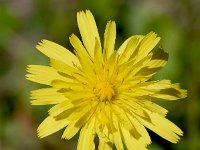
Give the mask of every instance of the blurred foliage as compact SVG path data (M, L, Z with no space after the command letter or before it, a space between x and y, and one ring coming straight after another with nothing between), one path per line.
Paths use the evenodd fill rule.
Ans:
M149 130L153 142L149 147L150 150L185 150L199 150L200 128L200 94L200 30L200 0L181 0L177 1L169 0L154 0L150 1L146 0L142 1L136 0L101 0L99 1L85 0L0 0L0 98L0 150L22 150L26 149L33 150L47 150L68 149L66 150L76 149L78 135L69 141L60 139L62 131L43 139L38 139L36 132L37 127L47 115L47 110L50 106L43 107L37 106L30 106L29 101L29 91L37 88L41 86L25 80L26 64L47 64L49 60L37 51L36 52L35 46L40 40L45 38L51 40L71 49L68 38L72 32L80 36L76 21L76 12L80 10L90 9L95 16L101 37L103 36L105 25L108 20L115 20L117 24L117 29L118 33L117 37L116 48L127 38L134 34L146 34L153 30L162 38L160 44L170 55L168 65L155 76L154 79L170 79L174 82L180 82L182 87L188 90L188 96L187 100L183 100L171 102L158 102L169 110L168 118L174 122L184 131L184 135L178 144L172 144L164 140Z

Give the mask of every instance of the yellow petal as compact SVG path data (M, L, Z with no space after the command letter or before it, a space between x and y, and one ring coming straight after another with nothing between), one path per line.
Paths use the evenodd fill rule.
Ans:
M76 91L70 90L63 93L66 97L72 101L76 100L80 99L78 100L83 99L90 99L95 98L95 96L93 92L89 89L90 90L86 89L83 89L85 90L77 91L79 90Z
M88 52L93 59L94 57L95 40L96 38L99 42L100 40L97 27L96 24L96 23L92 14L89 10L85 10L87 11L85 12L82 11L77 13L77 19L78 25L82 39L83 42Z
M132 59L136 58L135 57L135 56L132 56L135 51L136 51L136 49L140 40L140 39L136 37L132 37L128 42L126 46L126 47L123 52L120 56L118 64L122 64L127 62L130 58L131 56L134 57Z
M146 146L137 139L134 138L126 129L122 127L122 133L123 139L126 145L127 149L131 150L135 149L136 150L147 150Z
M48 116L40 125L38 128L38 136L41 138L45 137L58 131L66 126L70 123L67 119L59 120L60 121L55 120L52 116Z
M103 49L104 58L108 60L112 53L113 53L114 49L115 42L116 36L116 25L114 21L109 21L106 26L105 32L104 35L104 51Z
M141 60L148 55L153 48L157 45L160 40L160 37L156 37L158 36L153 32L151 32L148 34L141 40L138 53L136 61L137 62Z
M129 120L130 119L127 119L126 113L134 112L134 114L143 118L147 118L148 119L149 117L143 109L143 105L140 105L137 99L134 99L128 96L124 96L126 95L122 96L123 97L118 103L116 102L117 105L114 107L112 106L114 109L116 115L119 119L122 124L123 122L123 126L127 129L130 130L134 127L133 126Z
M96 107L96 103L94 103L90 105L89 104L89 103L84 104L83 102L80 106L80 103L78 107L78 105L75 105L73 108L67 109L61 112L54 117L59 120L62 119L68 118L68 120L77 121L75 125L75 126L79 127L83 125L88 119L94 111L93 107Z
M168 58L169 57L167 52L165 52L162 48L158 48L160 49L156 50L156 52L154 52L151 60L149 63L147 63L148 68L163 68L161 67L165 66L166 62L167 62Z
M137 85L142 89L149 90L151 91L152 90L156 91L157 90L169 88L171 88L171 84L170 80L163 80L159 81L153 81L145 82Z
M131 146L129 142L134 141L135 141L137 145L141 145L141 147L144 147L151 143L151 140L145 128L136 120L133 119L136 117L129 115L128 116L129 112L134 112L134 114L139 116L140 117L145 118L149 119L148 118L147 114L143 111L142 111L142 107L138 105L139 106L135 106L135 109L132 108L130 107L134 105L132 104L131 103L129 107L122 107L125 106L121 104L120 107L120 108L124 110L124 113L123 111L119 112L121 111L116 112L122 116L123 116L123 121L119 115L116 116L119 118L120 118L120 124L121 128L124 128L128 132L130 132L126 134L128 134L130 139L125 142L125 143L127 142L129 148ZM115 110L117 109L115 106ZM140 109L141 111L139 111ZM124 105L124 102L123 103ZM122 115L123 114L125 115Z
M76 118L71 124L67 126L62 136L62 138L69 139L71 139L79 130L91 117L93 114L95 110L91 109L91 107L87 106L88 107L84 107L84 109L80 110L79 111L76 116ZM70 120L69 117L68 119Z
M116 80L119 81L126 81L135 80L135 75L142 67L143 69L143 63L144 65L147 61L148 63L151 58L151 55L148 55L138 62L137 62L133 59L132 59L129 61L120 65L117 78ZM142 78L140 76L139 78L140 82Z
M96 40L94 54L94 61L95 59L94 63L94 67L96 74L96 80L99 81L102 79L102 75L101 74L104 68L103 65L104 67L104 61L102 51L100 45L100 44L96 38Z
M72 35L70 38L70 41L72 45L75 49L77 57L78 57L84 71L87 76L89 76L94 79L95 77L94 70L93 72L94 68L93 64L92 59L89 54L88 54L86 50L79 39L73 34Z
M146 110L150 118L150 120L146 120L137 117L138 120L145 126L156 133L160 136L169 141L173 143L177 143L180 138L178 135L182 135L183 133L177 126L162 116L153 112Z
M78 73L81 71L73 67L71 67L68 65L60 61L54 59L50 59L50 65L61 74L63 74L66 76L64 77L72 78L72 74L74 73Z
M143 125L133 116L129 114L126 115L129 117L129 118L136 131L137 133L138 131L139 136L133 136L142 142L142 144L146 146L151 143L151 139L147 131Z
M73 121L77 119L82 115L81 112L80 112L77 110L81 108L79 107L74 106L73 108L68 109L61 112L55 116L53 117L57 120L61 120L66 118L71 121Z
M113 145L113 138L112 131L110 127L110 124L102 125L101 122L100 123L97 117L96 119L97 124L96 127L96 132L99 138L100 141L101 139L103 143L103 141L105 142L109 145Z
M168 111L169 110L167 110L164 108L158 105L157 104L150 101L146 101L142 102L142 104L145 108L149 110L157 113L165 117Z
M187 90L185 90L181 89L179 85L177 84L172 84L171 87L172 88L162 89L154 94L151 95L151 97L153 97L161 99L172 100L176 100L187 97Z
M119 121L115 115L112 115L112 122L114 123L111 123L111 128L113 137L113 141L115 145L118 150L124 149L123 144L121 137L122 136L120 132L120 130L121 130L119 125L120 121L120 119Z
M129 130L133 129L134 128L131 123L129 119L126 114L128 110L127 107L123 107L125 106L124 104L120 104L120 101L117 105L115 104L112 105L113 112L117 118L120 123L123 124L123 127ZM124 101L121 101L121 103L124 103ZM130 108L129 109L130 111Z
M30 98L33 99L31 102L32 105L42 105L53 104L57 104L62 102L66 100L68 100L63 94L59 93L57 89L51 88L42 88L44 89L40 89L31 91Z
M68 82L73 80L69 79L70 78L65 78L59 74L58 74L56 70L51 67L47 66L35 65L28 65L27 70L28 73L31 73L26 75L26 76L28 80L43 84L50 85L53 80L59 80L68 81Z
M127 109L121 106L121 108L124 108L124 111L120 111L116 112L116 107L114 112L118 113L118 115L116 115L119 119L120 125L122 129L123 127L126 131L126 138L128 137L130 138L129 140L123 139L128 145L129 148L131 145L130 143L135 141L137 145L141 145L141 147L144 147L150 144L151 140L147 132L142 125L138 124L134 119L133 117L128 116L129 111L131 111L131 108ZM120 117L121 116L123 116L123 119ZM134 139L131 140L131 137L132 138ZM120 112L120 116L119 115Z
M132 90L132 93L128 94L134 97L138 97L145 96L145 95L151 97L163 99L170 100L176 100L181 98L185 98L187 95L187 91L180 88L181 87L177 84L171 84L170 80L160 80L162 81L157 81L147 82L140 84L138 84L139 89L136 86L134 90ZM139 87L140 86L142 87Z
M75 55L65 48L53 42L46 40L42 40L42 42L37 45L36 48L41 52L50 58L60 61L67 64L68 65L72 67L74 67L74 64L78 66L80 66L80 65L79 61Z
M54 80L51 82L51 86L54 88L59 89L63 90L61 89L75 90L80 91L85 89L86 88L83 84L74 82L67 82L60 80ZM64 93L66 92L61 92L61 91L59 92Z
M108 106L103 103L99 103L97 109L96 114L97 118L100 122L103 126L104 125L110 123L112 121L111 118L111 113L112 111L109 106Z
M75 126L76 121L74 121L74 122L68 125L65 130L62 136L62 138L70 140L68 139L70 139L74 136L76 135L80 128L80 127Z
M116 51L113 51L112 55L110 57L106 63L105 62L104 71L106 76L103 78L107 78L110 82L110 83L114 83L117 76L117 71L118 71L117 67L118 69L117 62L118 56Z
M90 102L87 98L86 100L80 99L82 100L78 99L79 100L75 102L74 100L73 103L70 101L70 98L69 100L61 102L61 103L54 106L49 110L49 113L50 115L55 117L56 116L57 116L62 113L66 111L68 111L68 115L69 114L73 113L73 111L77 110L84 106L88 106L86 105L90 106L89 103Z
M168 53L164 51L164 50L160 48L161 49L159 49L155 52L153 54L152 59L147 62L143 63L143 67L137 72L135 76L145 76L146 78L147 79L143 81L145 81L149 80L157 71L164 67L167 62L168 58Z
M88 57L85 59L90 59L90 57L88 53L82 43L76 35L72 34L69 39L71 44L79 55L82 57Z
M130 40L135 38L139 39L140 42L143 38L145 36L143 35L135 35L130 37L126 40L125 41L122 45L121 45L117 51L119 55L123 55L122 54L125 50L127 46L127 44L128 44Z
M113 144L112 143L104 142L104 140L100 139L99 138L99 143L98 150L112 150Z
M75 107L74 104L70 103L72 102L68 100L66 101L64 101L59 104L58 104L54 106L50 109L49 109L48 113L49 111L49 115L54 117L66 110L71 109Z
M95 134L94 127L95 129L95 119L93 118L94 119L90 119L92 120L87 123L89 124L87 124L81 129L79 138L78 143L77 150L94 150L95 148L94 140Z
M94 83L94 78L91 78L87 76L88 75L83 72L78 72L80 73L74 73L71 75L74 79L75 77L75 81L81 82L81 83L86 85L91 84L93 85Z

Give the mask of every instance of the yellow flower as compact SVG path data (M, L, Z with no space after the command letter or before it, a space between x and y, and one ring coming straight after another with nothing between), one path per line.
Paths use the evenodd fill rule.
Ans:
M109 21L106 26L103 47L101 44L96 24L93 16L89 10L78 12L77 17L78 25L82 39L82 43L73 33L69 39L74 49L74 53L55 43L44 39L36 48L41 52L50 58L50 66L34 65L28 65L27 70L29 74L26 75L27 79L42 84L48 85L49 87L31 91L31 105L42 105L55 104L49 111L49 115L41 124L38 128L38 135L41 139L61 129L65 128L62 138L66 139L70 139L80 131L77 150L86 150L95 149L94 137L98 135L99 143L98 148L104 150L112 149L113 145L119 150L126 148L132 150L146 149L151 140L146 128L148 128L167 140L173 143L177 143L183 133L177 126L165 118L167 110L153 102L157 99L175 100L186 97L186 90L180 89L179 84L172 84L169 80L149 81L150 78L161 68L167 63L168 55L162 48L152 53L152 49L156 46L160 39L154 32L144 35L136 35L129 38L116 50L114 46L116 35L116 26L114 21Z

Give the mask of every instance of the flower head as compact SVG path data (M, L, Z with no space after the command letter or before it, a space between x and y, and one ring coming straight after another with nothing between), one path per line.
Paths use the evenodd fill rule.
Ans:
M118 149L123 149L125 146L128 149L146 149L151 140L146 128L148 128L170 142L175 143L179 141L179 136L183 134L179 128L171 122L165 118L167 110L153 102L156 99L175 100L186 97L186 90L180 89L179 84L172 84L169 80L149 81L152 76L161 68L166 64L169 55L161 48L156 51L152 52L152 49L156 46L160 39L154 32L144 35L136 35L129 38L115 51L116 26L114 21L109 21L106 26L103 47L101 44L96 24L93 16L90 11L86 10L86 12L78 12L77 17L78 25L82 39L82 43L76 35L72 34L69 40L74 49L74 53L55 43L44 39L36 48L41 52L50 58L50 66L34 65L28 65L27 72L28 70L27 79L38 83L48 85L49 87L36 90L31 92L32 105L45 105L54 104L49 111L49 115L41 124L38 128L38 135L41 139L61 129L65 128L62 138L66 139L70 139L80 131L78 143L78 149L85 150L95 149L94 137L98 135L99 141L98 149L110 149L114 146Z

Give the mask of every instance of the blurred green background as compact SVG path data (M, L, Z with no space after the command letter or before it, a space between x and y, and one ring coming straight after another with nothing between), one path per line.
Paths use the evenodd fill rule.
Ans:
M149 130L153 143L149 147L150 150L200 150L200 46L200 0L142 0L101 0L97 1L87 0L0 0L0 150L58 150L62 149L71 150L76 149L78 135L69 141L60 139L63 130L43 139L38 139L36 132L37 127L47 115L48 106L30 106L29 99L29 91L38 88L40 85L25 80L26 68L26 64L48 64L48 59L35 49L35 45L42 39L49 39L66 47L71 48L68 38L73 32L80 37L78 30L76 19L76 13L81 10L90 9L94 15L98 26L101 38L103 36L104 30L107 20L116 20L118 33L117 38L116 48L128 37L135 34L146 34L151 31L155 31L162 39L160 44L170 55L168 65L156 75L153 79L171 79L173 83L180 81L182 88L188 89L188 99L162 103L160 104L169 110L167 118L174 122L184 131L184 135L178 144L171 144Z

